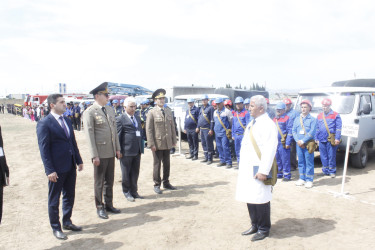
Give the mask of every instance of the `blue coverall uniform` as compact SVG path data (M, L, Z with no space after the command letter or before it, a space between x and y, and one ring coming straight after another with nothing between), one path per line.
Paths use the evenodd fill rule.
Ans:
M291 179L290 158L290 148L287 149L283 147L283 145L281 141L281 136L278 128L278 144L276 154L276 159L278 167L278 172L277 177L280 178L284 178L289 180ZM281 131L282 134L286 134L286 137L285 146L290 146L293 139L292 128L293 130L293 124L289 116L285 113L279 117L276 116L273 120L279 127Z
M124 107L120 106L115 107L113 106L115 113L115 117L116 117L120 116L123 112L123 108Z
M244 108L239 112L240 111L236 111L233 113L232 126L232 137L234 138L235 150L238 164L240 161L240 155L241 143L243 138L244 130L249 123L252 119L251 119L249 111Z
M199 145L198 137L198 133L196 133L197 124L200 110L198 107L194 106L191 109L190 106L186 113L184 125L184 130L186 130L187 137L189 146L190 156L193 157L198 157Z
M315 140L319 141L319 149L321 161L323 166L322 169L323 173L327 175L332 174L336 174L336 156L337 146L332 146L328 139L328 133L324 123L323 114L326 120L328 128L331 134L335 134L335 140L341 140L341 135L342 121L340 115L336 112L331 110L326 114L322 112L318 115L317 120L316 132L315 136Z
M213 126L214 124L212 122L214 110L212 106L208 105L206 107L202 106L200 109L198 120L198 124L197 126L199 130L200 128L201 137L201 141L204 152L205 160L210 161L212 161L213 157L214 148L213 143L214 136L213 135L209 136L209 130L213 130Z
M297 162L296 147L296 143L293 139L291 142L290 153L290 160L291 170L295 170L297 167ZM290 110L286 112L286 115L289 116L290 121L291 119L292 126L293 126L295 118L298 117L299 117L299 112L291 108Z
M314 152L309 153L306 147L308 141L314 139L316 131L316 124L317 120L309 114L304 118L302 118L303 125L306 131L306 134L301 125L300 118L302 114L294 120L293 129L293 136L295 141L297 142L301 139L304 143L305 147L303 148L297 145L298 165L300 177L301 180L312 182L314 177Z
M230 150L229 140L226 135L226 130L227 129L231 129L231 125L232 119L233 116L231 111L223 107L222 110L216 110L213 115L214 129L217 148L219 152L219 156L220 160L221 163L225 163L228 165L232 165L231 151ZM217 116L217 113L220 117L222 122L226 128L226 129L224 129L219 120Z

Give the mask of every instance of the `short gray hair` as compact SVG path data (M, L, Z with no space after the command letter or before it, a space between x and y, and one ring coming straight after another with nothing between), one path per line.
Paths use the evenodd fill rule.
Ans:
M250 102L254 102L255 106L259 107L263 107L264 110L267 110L267 102L264 96L260 95L256 95L252 97L251 96Z
M124 101L123 106L127 107L129 103L136 103L136 101L134 97L127 97Z

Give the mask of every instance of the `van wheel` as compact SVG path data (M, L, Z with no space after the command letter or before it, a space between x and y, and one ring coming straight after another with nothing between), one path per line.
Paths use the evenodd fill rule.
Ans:
M358 153L354 154L351 155L351 165L356 168L363 168L366 166L368 158L368 149L367 144L368 143L364 142L361 147L360 151Z

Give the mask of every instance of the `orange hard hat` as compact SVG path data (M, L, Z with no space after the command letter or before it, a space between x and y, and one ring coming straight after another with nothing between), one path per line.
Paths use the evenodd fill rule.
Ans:
M333 103L332 102L331 99L327 98L324 98L322 101L322 105L329 106Z
M232 106L232 101L229 99L228 99L224 101L224 105L226 106L227 105Z
M311 103L308 99L305 99L301 101L300 105L304 104L308 104L310 107L311 108L312 108L312 104Z
M292 103L291 99L287 98L286 97L283 101L286 105L291 104L292 104Z

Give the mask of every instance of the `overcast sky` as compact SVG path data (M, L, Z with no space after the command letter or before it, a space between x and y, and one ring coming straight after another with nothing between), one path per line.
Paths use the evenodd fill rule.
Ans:
M88 91L105 81L120 83L138 84L153 90L160 87L170 87L175 85L224 86L229 82L233 87L240 84L250 86L253 82L266 85L267 89L296 89L327 85L334 81L357 78L375 78L375 2L370 0L313 0L309 1L297 0L254 1L192 0L181 1L163 0L134 1L116 0L99 1L87 0L0 0L0 96L12 93L38 93L56 91L58 83L67 83L68 92Z

